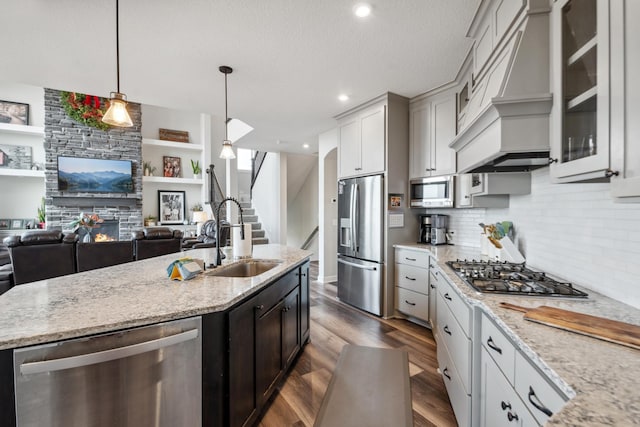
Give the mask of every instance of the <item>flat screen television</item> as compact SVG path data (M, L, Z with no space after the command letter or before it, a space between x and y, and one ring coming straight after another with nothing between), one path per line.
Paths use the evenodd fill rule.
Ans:
M58 191L79 192L112 193L132 193L134 189L132 174L132 162L129 160L112 160L58 156Z

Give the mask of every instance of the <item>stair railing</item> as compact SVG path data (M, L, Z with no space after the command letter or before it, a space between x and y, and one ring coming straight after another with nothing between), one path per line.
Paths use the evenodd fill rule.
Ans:
M206 171L209 176L209 201L207 202L211 207L213 213L216 209L225 197L220 186L214 171L215 166L212 163ZM226 204L220 208L220 215L223 219L226 218ZM214 219L218 222L218 217Z
M311 243L318 234L319 232L319 226L316 226L315 228L308 237L305 241L301 247L301 249L306 250L311 244Z
M250 190L250 196L252 199L252 193L254 185L256 181L261 168L267 154L267 152L256 151L254 156L252 160L251 183Z

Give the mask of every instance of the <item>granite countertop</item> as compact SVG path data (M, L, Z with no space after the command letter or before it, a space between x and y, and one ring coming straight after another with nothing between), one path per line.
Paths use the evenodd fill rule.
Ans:
M269 271L251 278L233 278L210 276L205 273L187 281L173 281L167 278L166 269L171 262L181 257L202 258L208 266L215 258L215 249L197 249L31 283L14 287L0 296L0 349L21 347L151 324L225 310L310 258L311 252L274 244L254 246L253 259L275 259L284 261ZM223 266L234 262L225 260Z
M589 289L582 289L590 295L587 299L553 298L483 294L476 291L458 277L445 262L451 260L481 258L479 248L459 246L437 246L414 244L395 245L395 247L429 251L437 260L438 265L470 305L479 307L491 318L503 327L519 349L531 359L571 400L548 421L547 425L568 426L623 426L640 425L640 389L637 384L640 373L640 351L635 349L524 320L522 313L500 307L499 303L503 301L532 308L544 305L565 309L633 324L640 325L640 310L607 297ZM559 278L570 282L572 278Z

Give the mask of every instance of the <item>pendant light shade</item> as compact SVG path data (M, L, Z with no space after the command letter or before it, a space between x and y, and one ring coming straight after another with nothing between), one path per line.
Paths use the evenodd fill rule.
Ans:
M236 158L235 154L233 150L231 141L228 140L224 140L222 150L220 154L220 158L223 159L234 159Z
M219 71L223 73L225 77L225 138L223 142L223 146L220 155L220 159L235 159L235 155L232 146L232 142L228 138L228 113L227 90L227 75L233 72L232 68L228 66L220 66Z
M133 123L126 108L126 95L120 92L119 69L119 0L116 0L116 40L117 74L117 92L111 92L110 96L109 107L102 119L103 122L113 126L122 127L129 127L133 126Z

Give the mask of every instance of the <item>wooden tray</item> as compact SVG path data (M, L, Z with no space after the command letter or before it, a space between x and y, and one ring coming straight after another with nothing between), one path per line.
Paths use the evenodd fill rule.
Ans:
M525 313L524 319L558 328L630 347L636 349L640 349L640 326L604 318L552 307L544 306L540 306L536 308L528 308L504 302L499 304L505 308L519 311Z

